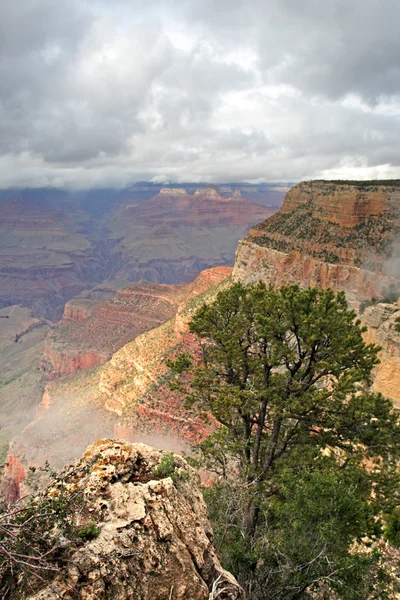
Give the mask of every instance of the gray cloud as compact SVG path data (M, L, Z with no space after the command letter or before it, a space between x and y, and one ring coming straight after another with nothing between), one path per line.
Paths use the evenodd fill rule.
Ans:
M53 0L18 1L0 0L0 185L60 185L75 186L122 185L138 179L149 179L162 175L174 180L299 179L306 177L400 177L400 62L400 40L397 33L400 8L393 0L325 0L228 0L116 0L111 3L103 1Z

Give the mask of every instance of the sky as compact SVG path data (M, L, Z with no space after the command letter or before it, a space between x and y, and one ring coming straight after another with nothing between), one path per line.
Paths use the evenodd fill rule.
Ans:
M293 181L315 178L371 179L400 177L400 2L393 0L0 0L0 187L57 186L75 188L123 186L139 180L160 182Z

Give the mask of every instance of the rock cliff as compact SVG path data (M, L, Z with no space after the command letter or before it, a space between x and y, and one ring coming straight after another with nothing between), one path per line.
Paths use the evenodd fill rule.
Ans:
M233 279L250 285L260 280L277 285L296 283L303 287L314 286L344 290L351 306L358 308L361 302L375 300L391 294L395 299L400 294L400 187L392 183L334 182L315 181L301 183L289 191L279 212L251 230L249 236L239 243L233 275ZM375 389L388 396L400 407L399 386L400 347L396 319L398 315L398 305L378 304L367 309L361 320L369 327L368 340L376 342L383 348L380 355L381 363L375 374Z
M45 587L32 577L23 590L18 590L18 600L49 600L55 597L82 600L176 600L180 599L207 600L214 589L214 597L223 600L240 600L245 596L235 579L221 567L212 542L212 530L206 514L206 508L201 492L197 475L179 455L169 455L166 469L162 467L165 456L161 452L140 444L133 445L123 441L101 440L87 449L81 460L66 470L62 476L63 494L71 490L82 497L80 508L73 517L75 527L79 530L89 525L96 527L96 536L76 548L65 540L65 553L69 555L65 565ZM56 485L46 491L54 499L61 489Z
M171 319L176 313L179 307L187 298L203 289L206 281L209 286L212 280L211 274L202 273L196 282L184 285L153 284L144 282L121 289L107 302L96 302L83 298L78 298L66 304L62 321L62 326L52 329L46 337L40 367L50 379L62 377L83 369L88 369L105 362L119 349L145 331L152 329Z
M375 372L374 385L375 389L393 400L395 406L400 410L400 300L396 304L390 304L380 303L366 308L361 317L363 324L367 326L368 330L365 336L367 343L376 343L381 347L381 351L379 355L381 362L376 368Z
M398 260L400 249L400 187L378 183L374 185L365 185L361 183L317 182L300 183L289 191L279 212L251 230L249 236L239 243L233 278L249 284L259 279L278 285L295 282L304 286L315 285L345 290L349 300L355 303L381 296L384 290L400 285L400 266Z

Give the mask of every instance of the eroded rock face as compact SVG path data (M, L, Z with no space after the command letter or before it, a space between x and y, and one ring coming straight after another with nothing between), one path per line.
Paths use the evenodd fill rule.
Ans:
M278 286L296 283L302 287L315 286L345 291L348 301L353 305L357 305L364 300L369 300L381 294L384 289L389 289L393 286L400 285L400 281L383 273L379 273L345 264L335 264L315 258L298 250L287 252L280 251L257 243L256 239L251 238L240 241L238 247L233 275L233 279L249 285L262 281Z
M212 530L206 515L206 508L200 489L198 476L179 455L174 455L171 476L158 476L155 471L164 454L145 445L105 439L90 446L80 461L68 469L63 478L67 488L83 491L82 509L76 516L76 525L81 528L93 521L100 531L98 537L74 551L67 565L48 587L38 593L18 597L31 600L53 600L56 591L63 599L95 600L208 600L214 583L218 580L219 600L243 599L244 595L236 580L222 568L216 556L212 541ZM49 494L58 493L55 487Z
M362 223L371 216L394 213L399 208L400 198L400 188L389 185L354 185L350 183L342 183L326 181L310 181L301 183L295 186L287 193L281 212L289 213L301 206L309 204L312 208L312 216L321 219L336 223L343 227L353 227Z
M361 302L389 296L396 298L396 292L400 292L400 187L381 183L368 185L361 182L351 184L320 181L302 183L293 187L287 194L283 205L278 213L252 229L247 237L239 243L233 275L233 279L249 286L260 281L278 286L297 283L300 287L316 286L345 292L351 308L358 309ZM400 333L396 328L396 320L400 314L398 305L379 304L367 309L362 317L363 323L368 326L367 341L378 343L382 348L380 355L381 362L375 371L374 388L392 399L395 405L400 407Z
M291 256L297 252L318 262L327 263L345 270L352 267L377 274L376 291L380 292L383 277L400 279L399 263L396 259L400 253L400 187L388 185L383 182L368 186L360 182L352 184L329 182L314 181L302 183L292 188L287 195L280 211L251 230L247 240L256 243L260 247L278 251Z
M386 396L392 399L396 408L400 409L400 301L396 304L389 304L381 303L367 308L361 317L362 321L368 328L365 338L368 343L377 343L381 348L379 356L381 362L375 369L374 389Z

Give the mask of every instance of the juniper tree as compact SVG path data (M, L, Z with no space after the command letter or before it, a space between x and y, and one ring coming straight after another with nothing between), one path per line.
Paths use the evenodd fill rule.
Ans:
M396 505L396 492L386 493L388 487L393 487L399 443L398 418L389 399L370 391L371 372L378 363L379 346L364 343L362 328L354 311L349 310L344 293L315 288L301 289L294 284L277 289L260 283L249 287L237 283L227 290L220 292L214 303L202 306L191 320L190 331L197 336L202 350L200 363L188 355L182 355L168 364L176 374L175 385L186 393L186 404L206 418L210 414L220 426L202 443L201 448L208 465L219 470L226 478L238 479L246 493L246 502L242 514L243 535L249 540L256 539L261 512L264 520L274 498L283 496L282 474L296 476L296 472L318 470L328 463L360 480L363 465L369 464L368 485L363 484L364 499L374 498L374 503ZM359 534L366 533L365 528L359 526ZM190 376L180 377L186 371Z

